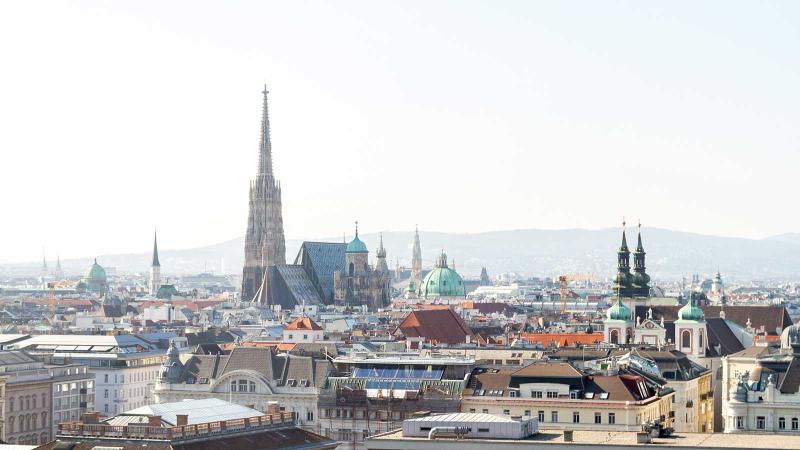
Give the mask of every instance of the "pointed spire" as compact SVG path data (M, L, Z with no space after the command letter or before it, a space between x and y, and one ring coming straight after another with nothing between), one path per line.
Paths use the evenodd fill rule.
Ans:
M381 231L379 241L379 246L377 251L376 254L378 258L385 258L386 256L386 251L383 244L382 233Z
M266 83L262 92L263 96L262 118L261 127L258 174L267 176L271 178L273 174L271 147L270 127L268 107L268 92Z
M641 235L641 221L638 221L637 230L637 245L636 252L640 253L644 253L644 252Z
M355 221L355 238L358 238L358 221Z
M628 252L629 250L627 245L626 234L626 222L624 217L623 216L622 229L622 240L620 250L620 252Z
M153 248L152 261L151 266L154 267L160 267L160 264L158 256L157 239L157 233L158 232L154 231L154 243Z

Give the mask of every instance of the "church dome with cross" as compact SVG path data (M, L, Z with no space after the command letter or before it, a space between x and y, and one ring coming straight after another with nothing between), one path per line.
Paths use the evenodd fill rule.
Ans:
M462 278L456 271L448 267L447 262L447 256L443 251L437 260L436 267L427 274L421 283L418 294L420 298L459 297L466 297L466 289Z

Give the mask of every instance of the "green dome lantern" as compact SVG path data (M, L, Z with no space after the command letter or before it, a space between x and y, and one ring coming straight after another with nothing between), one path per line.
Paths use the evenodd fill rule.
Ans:
M437 261L436 267L426 275L419 288L419 296L423 298L454 297L466 297L466 292L463 280L457 272L447 266L447 256L443 251Z
M607 311L607 320L631 321L631 310L621 302L621 298L620 295L617 295L616 301Z
M346 246L346 253L369 253L368 249L364 242L359 239L358 232L358 222L356 222L355 236L353 240Z

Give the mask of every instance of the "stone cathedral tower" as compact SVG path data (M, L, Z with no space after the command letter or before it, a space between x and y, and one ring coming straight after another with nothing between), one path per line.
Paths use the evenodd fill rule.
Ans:
M245 262L243 270L242 290L241 301L250 301L254 299L262 303L266 301L266 288L264 278L268 267L285 263L285 240L283 228L281 194L280 184L276 181L273 174L267 92L266 85L263 92L263 105L258 168L256 178L250 182L248 223L245 239Z

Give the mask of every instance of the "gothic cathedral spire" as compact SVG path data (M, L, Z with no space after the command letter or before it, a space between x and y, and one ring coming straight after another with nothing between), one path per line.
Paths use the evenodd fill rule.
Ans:
M268 293L266 276L268 267L285 263L285 241L282 216L281 188L279 183L274 180L267 92L266 85L262 91L263 101L258 166L256 177L250 184L248 221L245 239L245 262L243 274L241 297L242 301L251 301L266 302Z
M150 275L149 292L152 296L156 296L159 288L161 286L160 267L160 263L158 255L157 240L157 233L158 232L154 231L154 238L152 260L150 270Z

